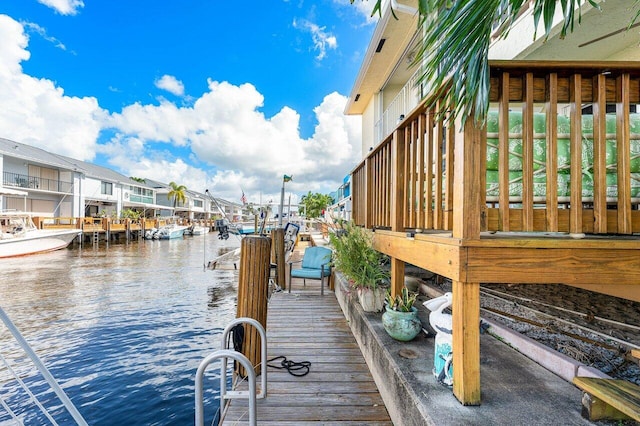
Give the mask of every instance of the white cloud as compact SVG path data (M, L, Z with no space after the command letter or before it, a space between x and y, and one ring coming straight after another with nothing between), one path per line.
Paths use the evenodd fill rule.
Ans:
M132 137L144 143L167 142L180 146L189 146L197 159L214 166L218 170L210 180L198 183L198 187L205 187L215 194L229 194L235 199L241 186L251 201L256 201L261 191L264 197L277 195L283 174L294 174L294 181L287 185L289 191L333 190L339 186L341 180L360 159L360 118L343 115L346 97L335 93L328 95L314 111L318 121L313 137L302 139L299 132L299 114L286 106L270 119L257 110L263 105L263 97L250 83L236 86L226 82L209 81L209 91L205 93L190 107L179 108L168 102L156 106L135 104L112 116L111 125L127 137ZM134 161L148 171L146 176L159 180L168 168L165 163L160 167L128 155L128 161ZM182 181L193 180L193 170L185 170ZM132 175L144 175L140 170Z
M84 160L90 160L94 158L96 142L105 112L100 108L96 99L92 97L77 98L64 95L64 90L54 84L51 80L34 78L22 72L21 62L30 58L27 48L28 40L22 25L5 15L0 15L0 104L2 108L0 115L0 128L4 137L43 148L61 154Z
M167 91L177 96L184 96L184 86L182 82L175 77L170 75L163 75L161 78L156 80L155 83L156 87Z
M4 15L0 15L0 136L36 146L80 160L91 161L97 152L108 159L110 166L126 175L152 179L164 182L176 181L202 193L207 188L215 196L239 202L242 188L250 201L278 201L283 174L294 175L294 180L287 184L287 191L300 193L333 191L340 185L342 179L360 159L360 118L343 115L346 98L336 93L330 93L314 111L318 122L311 138L302 138L299 129L300 115L287 106L268 118L261 111L265 97L251 84L234 85L227 82L208 80L208 90L186 107L164 100L156 105L137 103L125 107L118 113L110 113L100 108L95 97L66 97L63 89L50 80L31 77L23 72L21 62L29 59L28 39L21 24ZM102 131L114 134L109 141L100 141Z
M350 0L334 0L335 3L345 7L350 8L354 10L364 18L366 23L370 24L378 21L379 15L377 11L372 17L373 9L376 3L376 0L355 0L352 5ZM387 1L384 0L381 2L386 5Z
M55 45L56 47L66 51L67 49L65 45L61 41L54 37L48 35L46 29L35 23L29 22L23 22L22 24L26 29L39 35L45 40Z
M314 23L304 19L299 20L294 20L293 23L294 28L309 32L312 36L313 46L313 50L317 51L316 59L321 60L325 58L328 49L337 49L337 38L333 35L325 31L327 27L321 27Z
M47 6L53 9L57 12L63 15L74 15L78 13L78 9L84 7L83 0L37 0L42 4Z

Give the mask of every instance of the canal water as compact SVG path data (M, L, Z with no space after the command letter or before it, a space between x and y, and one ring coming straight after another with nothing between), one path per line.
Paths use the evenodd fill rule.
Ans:
M202 236L187 237L183 239L87 244L51 253L0 261L0 304L58 381L85 419L91 425L192 425L194 421L194 376L200 361L220 346L221 332L235 316L237 285L237 272L230 270L207 270L204 265L216 256L239 246L238 239L218 240L216 232ZM8 380L5 365L0 361L0 396L27 425L49 424L12 379ZM0 321L0 353L27 383L39 392L46 388L43 381ZM212 419L217 408L218 376L213 367L205 381L206 419ZM50 391L41 402L50 409L59 424L72 424L72 420ZM5 409L0 404L0 425L13 424Z

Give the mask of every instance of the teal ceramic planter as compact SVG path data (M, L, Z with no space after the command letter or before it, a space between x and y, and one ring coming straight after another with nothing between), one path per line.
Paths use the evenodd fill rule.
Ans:
M414 306L410 312L401 312L392 310L386 307L382 317L382 322L383 326L389 335L393 338L400 341L409 341L415 338L423 327L417 315L417 310Z

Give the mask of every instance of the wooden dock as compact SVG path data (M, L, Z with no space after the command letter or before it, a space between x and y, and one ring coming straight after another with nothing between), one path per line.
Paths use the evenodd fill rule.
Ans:
M291 293L285 292L274 293L269 303L267 323L268 360L281 355L294 362L311 361L310 373L303 377L296 377L281 369L268 368L268 397L257 402L257 419L259 425L299 426L310 425L393 425L366 363L333 293L325 288L325 296L320 296L319 281L308 281L304 288L302 280L294 279ZM227 414L224 425L237 425L248 424L247 402L243 400L234 400Z

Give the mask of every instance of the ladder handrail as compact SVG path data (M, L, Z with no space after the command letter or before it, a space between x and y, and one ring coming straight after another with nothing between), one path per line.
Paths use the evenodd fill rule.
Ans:
M197 370L195 380L195 426L204 426L204 409L203 386L203 378L205 370L210 364L218 359L222 359L222 365L220 375L221 399L221 415L224 401L222 394L222 390L226 388L227 374L227 359L231 358L240 363L246 369L249 388L249 392L247 396L249 400L249 424L252 426L257 426L256 413L256 375L250 361L242 354L234 350L224 349L216 351L208 356L202 361Z
M0 306L0 317L5 325L9 330L17 342L29 357L33 363L63 404L78 425L83 426L88 426L87 422L84 419L75 406L38 356L10 319L3 309Z
M214 361L221 359L220 376L220 420L221 422L225 412L225 403L227 399L237 399L244 398L249 400L249 425L257 426L256 409L256 398L267 398L267 343L265 330L261 323L250 317L241 317L233 320L226 326L222 334L221 349L215 351L204 359L197 369L195 381L195 426L204 426L204 410L203 379L205 370ZM256 390L256 371L250 360L243 354L229 347L229 335L235 325L247 323L253 326L259 331L261 342L261 387L259 395ZM249 392L235 392L231 395L227 396L227 363L228 357L240 363L245 369L249 386Z
M266 333L262 324L253 318L245 317L241 317L235 319L226 326L223 332L222 339L222 349L230 349L227 344L229 339L228 336L234 326L238 324L245 323L252 325L258 330L261 340L261 387L260 392L255 398L262 399L267 397L267 364L266 360L267 354L267 346ZM222 388L221 390L221 396L224 395Z

